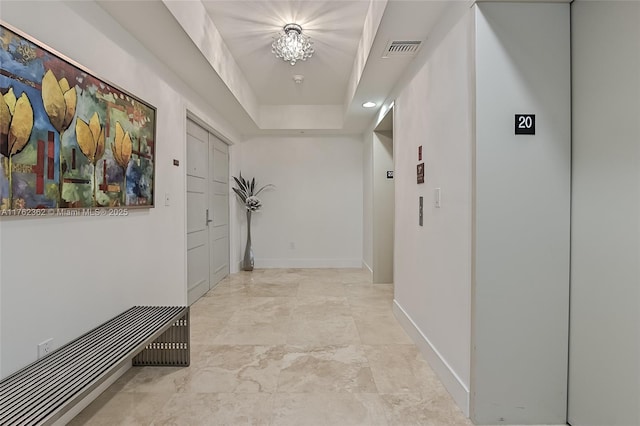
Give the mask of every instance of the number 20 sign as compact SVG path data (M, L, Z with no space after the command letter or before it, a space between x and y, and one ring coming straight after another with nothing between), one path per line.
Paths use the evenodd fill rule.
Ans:
M535 114L515 114L515 134L518 135L524 134L525 135L535 135Z

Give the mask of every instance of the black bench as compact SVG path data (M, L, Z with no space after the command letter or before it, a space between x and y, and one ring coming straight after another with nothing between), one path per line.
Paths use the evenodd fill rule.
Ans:
M122 368L130 361L135 366L188 366L190 362L189 307L149 307L141 306L130 309L4 379L0 383L0 425L45 425L52 424L109 378L111 374Z

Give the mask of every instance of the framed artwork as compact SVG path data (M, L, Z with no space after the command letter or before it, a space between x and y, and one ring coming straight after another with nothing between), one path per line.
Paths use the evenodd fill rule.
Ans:
M417 183L420 184L424 183L424 176L425 172L424 163L419 163L417 166Z
M156 111L154 107L117 87L95 76L91 72L8 25L0 22L0 212L24 209L53 209L119 207L152 207L154 203L155 140Z

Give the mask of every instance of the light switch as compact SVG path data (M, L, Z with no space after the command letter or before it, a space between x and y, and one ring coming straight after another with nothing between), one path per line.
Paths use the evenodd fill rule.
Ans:
M435 192L435 206L436 208L440 208L441 206L441 192L440 188L436 188L434 192Z

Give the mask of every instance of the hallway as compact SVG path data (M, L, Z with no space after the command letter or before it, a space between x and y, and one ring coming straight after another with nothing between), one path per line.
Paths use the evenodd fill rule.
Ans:
M456 425L470 425L392 314L393 284L371 284L367 273L356 269L267 269L230 275L191 307L191 366L187 368L132 368L70 423L74 425L325 425Z

